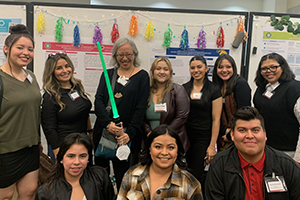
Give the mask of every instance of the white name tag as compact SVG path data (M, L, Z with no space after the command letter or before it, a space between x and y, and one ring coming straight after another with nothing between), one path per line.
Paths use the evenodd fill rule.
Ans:
M76 90L71 93L69 93L70 98L74 101L75 100L80 97L80 96Z
M285 183L284 177L282 176L278 176L274 177L265 177L264 180L267 190L268 193L280 192L284 192L287 191L287 187Z
M192 95L192 99L196 99L200 100L202 96L202 92L198 93L193 93Z
M32 84L33 80L33 79L29 73L28 72L26 77L31 84Z
M167 107L166 103L158 103L160 104L155 104L155 112L167 112Z
M119 83L123 85L124 86L127 84L128 80L126 80L126 78L119 77L117 81Z
M273 93L269 91L266 91L263 95L270 99L273 95Z

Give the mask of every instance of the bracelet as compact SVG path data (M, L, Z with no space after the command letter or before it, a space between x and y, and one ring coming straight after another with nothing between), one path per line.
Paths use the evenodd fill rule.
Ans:
M89 133L94 131L92 130L94 129L90 129L86 131Z

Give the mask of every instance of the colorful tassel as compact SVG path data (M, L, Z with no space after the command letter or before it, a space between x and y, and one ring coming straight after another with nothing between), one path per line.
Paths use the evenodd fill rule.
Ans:
M218 48L220 48L224 47L224 31L221 25L220 26L218 29L218 35L216 43Z
M242 42L245 42L247 40L248 36L246 30L245 32L245 28L243 20L242 20L240 17L238 26L235 36L236 37L239 32L244 32L244 36L242 40Z
M180 48L183 50L187 50L187 49L189 46L188 31L187 31L185 26L184 25L184 30L181 35Z
M57 20L57 23L55 29L55 38L58 43L62 41L63 33L62 34L63 23L61 23L65 20L63 19L65 18L61 17Z
M115 24L114 22L111 33L111 39L112 43L115 43L116 41L119 37L118 25L115 20Z
M173 33L171 29L170 28L170 24L168 24L168 29L165 31L164 36L164 41L162 45L162 46L168 48L166 49L170 48L170 45L172 41Z
M96 45L98 41L100 44L102 44L102 39L103 39L102 35L101 30L97 24L94 29L93 43Z
M43 12L41 11L38 18L37 25L37 32L41 34L43 34L45 30L45 24L43 14Z
M128 35L132 36L136 36L138 33L138 24L137 17L134 15L132 15L129 28Z
M74 34L73 35L74 39L73 46L80 47L80 37L79 28L77 24L74 29Z
M204 29L203 27L199 33L196 45L197 45L198 48L204 50L202 49L206 48L206 31L205 33Z
M154 28L151 21L147 24L146 31L144 37L145 38L148 40L149 40L153 39L154 35Z

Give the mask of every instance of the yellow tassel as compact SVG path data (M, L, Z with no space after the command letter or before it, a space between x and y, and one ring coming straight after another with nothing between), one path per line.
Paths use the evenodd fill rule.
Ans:
M138 34L138 26L137 17L134 15L132 15L129 29L128 34L128 35L135 36Z
M151 22L152 21L150 21L147 26L146 29L145 36L143 37L149 40L153 39L154 35L154 28Z
M45 30L45 24L43 15L42 11L41 11L38 18L37 25L37 32L41 34L43 34Z

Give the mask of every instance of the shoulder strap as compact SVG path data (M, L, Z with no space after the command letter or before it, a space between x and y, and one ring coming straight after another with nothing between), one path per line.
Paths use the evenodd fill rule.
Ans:
M112 79L111 83L112 91L114 92L115 85L117 76L117 68L114 68L113 76ZM111 102L109 98L107 105L107 106L111 106Z
M0 110L1 112L1 107L3 96L3 84L2 79L0 74Z

